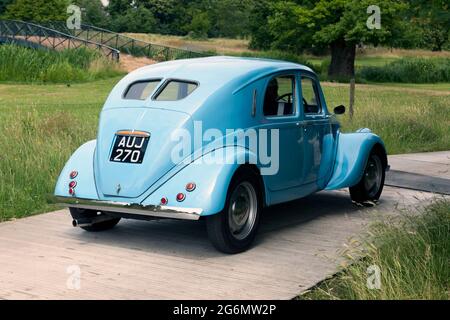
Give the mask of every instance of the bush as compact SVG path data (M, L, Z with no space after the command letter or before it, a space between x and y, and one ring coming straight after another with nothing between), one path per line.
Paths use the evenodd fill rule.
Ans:
M117 64L102 56L99 52L85 48L71 49L66 49L61 51L39 50L26 48L13 45L0 45L0 81L25 82L48 82L55 83L78 82L105 78L121 74Z
M412 83L425 83L448 82L450 81L450 59L446 58L403 58L381 67L363 67L357 71L357 77L362 80L378 82L389 82Z

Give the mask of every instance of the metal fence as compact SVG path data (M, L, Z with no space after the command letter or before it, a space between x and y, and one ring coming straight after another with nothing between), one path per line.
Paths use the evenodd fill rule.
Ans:
M80 29L68 29L66 23L61 21L56 22L51 22L45 23L49 28L73 35L73 36L112 47L125 53L135 56L144 56L159 61L203 57L208 56L208 54L188 50L184 49L150 43L130 37L101 28L89 25L82 24Z
M74 34L69 32L65 32L33 23L15 20L0 20L0 39L4 42L8 43L27 44L33 47L33 44L44 47L56 50L68 48L76 48L85 47L101 51L104 55L116 61L118 61L120 57L120 51L106 44L93 41L88 38L78 37Z

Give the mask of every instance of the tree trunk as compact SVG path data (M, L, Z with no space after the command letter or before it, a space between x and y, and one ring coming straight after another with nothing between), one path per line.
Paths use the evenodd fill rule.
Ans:
M331 62L328 70L328 74L331 79L348 79L354 77L355 73L354 63L355 63L356 44L348 42L342 39L334 42L330 44L331 52Z

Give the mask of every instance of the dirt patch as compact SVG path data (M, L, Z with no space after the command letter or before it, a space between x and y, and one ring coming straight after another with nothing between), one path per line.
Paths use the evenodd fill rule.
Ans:
M128 72L131 72L139 68L149 65L157 63L157 61L151 59L146 57L136 57L126 54L121 54L120 57L120 64L122 69Z

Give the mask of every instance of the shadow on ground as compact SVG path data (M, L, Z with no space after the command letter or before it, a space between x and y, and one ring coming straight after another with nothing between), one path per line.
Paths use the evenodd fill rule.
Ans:
M89 233L77 228L69 229L70 236L84 244L94 243L109 246L118 246L143 253L147 252L185 257L191 259L204 259L223 255L213 248L208 239L204 221L187 221L165 220L146 221L128 220L122 220L114 230L98 233ZM348 193L342 192L322 192L299 200L270 207L264 210L258 235L252 250L262 246L267 239L281 235L285 229L298 227L326 215L345 216L353 214L362 210L351 203ZM70 219L68 215L68 224Z

